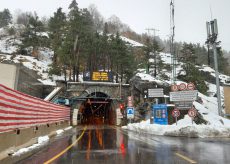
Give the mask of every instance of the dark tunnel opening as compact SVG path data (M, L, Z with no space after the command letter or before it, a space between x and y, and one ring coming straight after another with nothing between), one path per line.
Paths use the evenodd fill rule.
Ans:
M111 124L115 124L114 121L116 116L115 116L113 108L114 108L113 101L107 94L100 92L94 92L86 96L85 101L83 101L80 107L79 111L81 114L81 119L80 124L94 125Z

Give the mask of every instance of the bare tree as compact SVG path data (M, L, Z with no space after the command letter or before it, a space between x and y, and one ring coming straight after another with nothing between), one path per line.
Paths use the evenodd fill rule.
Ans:
M96 31L98 32L103 31L104 19L102 15L100 13L97 8L94 4L91 4L88 8L88 10L90 13L92 17L95 30Z

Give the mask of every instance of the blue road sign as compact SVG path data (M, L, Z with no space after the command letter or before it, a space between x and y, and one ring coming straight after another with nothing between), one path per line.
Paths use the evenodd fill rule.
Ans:
M167 105L165 104L154 104L152 110L153 108L154 123L164 125L168 125L168 118Z
M132 107L127 107L127 118L133 119L134 117L134 108Z

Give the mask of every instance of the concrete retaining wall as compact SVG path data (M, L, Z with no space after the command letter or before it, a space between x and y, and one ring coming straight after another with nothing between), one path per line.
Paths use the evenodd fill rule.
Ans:
M0 133L0 160L4 159L5 158L11 154L13 152L23 147L27 147L37 142L37 138L40 136L44 136L47 135L51 136L56 134L56 130L65 128L69 126L69 121L65 121L61 122L55 123L50 124L42 125L34 127L22 129L3 133Z

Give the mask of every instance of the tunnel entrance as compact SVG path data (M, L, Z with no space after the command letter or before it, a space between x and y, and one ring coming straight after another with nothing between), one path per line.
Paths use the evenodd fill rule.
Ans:
M114 121L116 117L113 109L114 109L113 101L107 94L100 92L94 92L90 94L88 94L85 98L85 100L81 103L79 111L80 114L81 112L81 119L80 124L96 125L109 124L114 124Z

